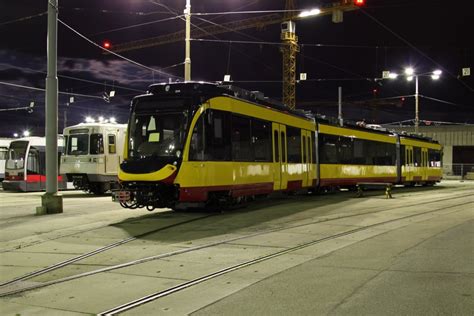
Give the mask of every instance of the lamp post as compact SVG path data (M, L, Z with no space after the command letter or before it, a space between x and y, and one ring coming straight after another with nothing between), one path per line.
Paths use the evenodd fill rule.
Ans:
M411 81L415 80L415 133L418 133L420 120L419 119L419 76L430 76L434 80L438 80L442 74L442 70L436 70L432 72L422 73L417 75L412 67L407 67L409 68L405 68L404 73L406 77L407 81ZM389 79L396 79L399 74L391 72L387 75Z
M192 0L186 0L186 6L184 12L186 20L185 41L185 62L184 60L185 73L184 78L185 82L191 81L191 64L190 47L190 43L191 21L191 6L190 1Z

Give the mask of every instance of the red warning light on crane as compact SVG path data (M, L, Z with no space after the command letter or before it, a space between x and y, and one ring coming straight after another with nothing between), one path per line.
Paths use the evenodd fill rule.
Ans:
M354 0L354 4L358 6L362 6L365 5L365 0Z
M102 43L102 47L108 49L112 48L111 47L111 43L109 41L105 41Z

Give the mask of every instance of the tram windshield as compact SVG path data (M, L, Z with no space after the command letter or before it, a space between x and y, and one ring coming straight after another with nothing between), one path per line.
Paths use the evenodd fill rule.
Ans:
M67 147L67 154L70 155L87 155L89 150L89 134L74 134L69 136Z
M180 157L184 146L185 135L187 120L186 112L164 112L160 113L149 114L145 113L133 113L130 122L129 156L132 159L154 157L161 158Z
M24 166L24 164L26 153L28 146L28 141L13 141L10 145L8 152L8 155L6 163L6 169L22 169Z

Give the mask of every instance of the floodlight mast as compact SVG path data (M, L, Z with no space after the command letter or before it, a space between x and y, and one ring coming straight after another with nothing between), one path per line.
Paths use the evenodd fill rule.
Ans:
M419 116L419 76L425 76L430 75L433 80L438 80L442 74L442 70L435 70L429 73L416 73L415 69L411 67L407 67L404 71L407 81L411 81L415 80L415 122L414 120L415 126L415 133L419 133L419 121L420 123ZM388 72L388 79L396 79L399 75L396 73Z

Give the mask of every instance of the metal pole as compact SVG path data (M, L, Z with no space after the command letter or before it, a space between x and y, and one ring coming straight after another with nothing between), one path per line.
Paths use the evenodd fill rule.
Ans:
M62 197L57 195L58 189L58 110L58 89L57 66L57 28L58 0L48 0L48 24L47 47L47 66L46 89L46 95L45 99L46 103L45 128L46 140L46 193L42 197L42 206L37 209L37 214L62 213Z
M184 78L185 82L190 81L191 81L191 63L190 48L191 50L190 44L191 22L191 6L190 1L192 0L186 0L186 6L184 12L186 20L186 28L185 49L185 71Z
M342 87L338 87L338 121L340 126L343 126L342 109Z
M418 133L419 127L419 88L418 79L418 75L415 75L415 133Z

